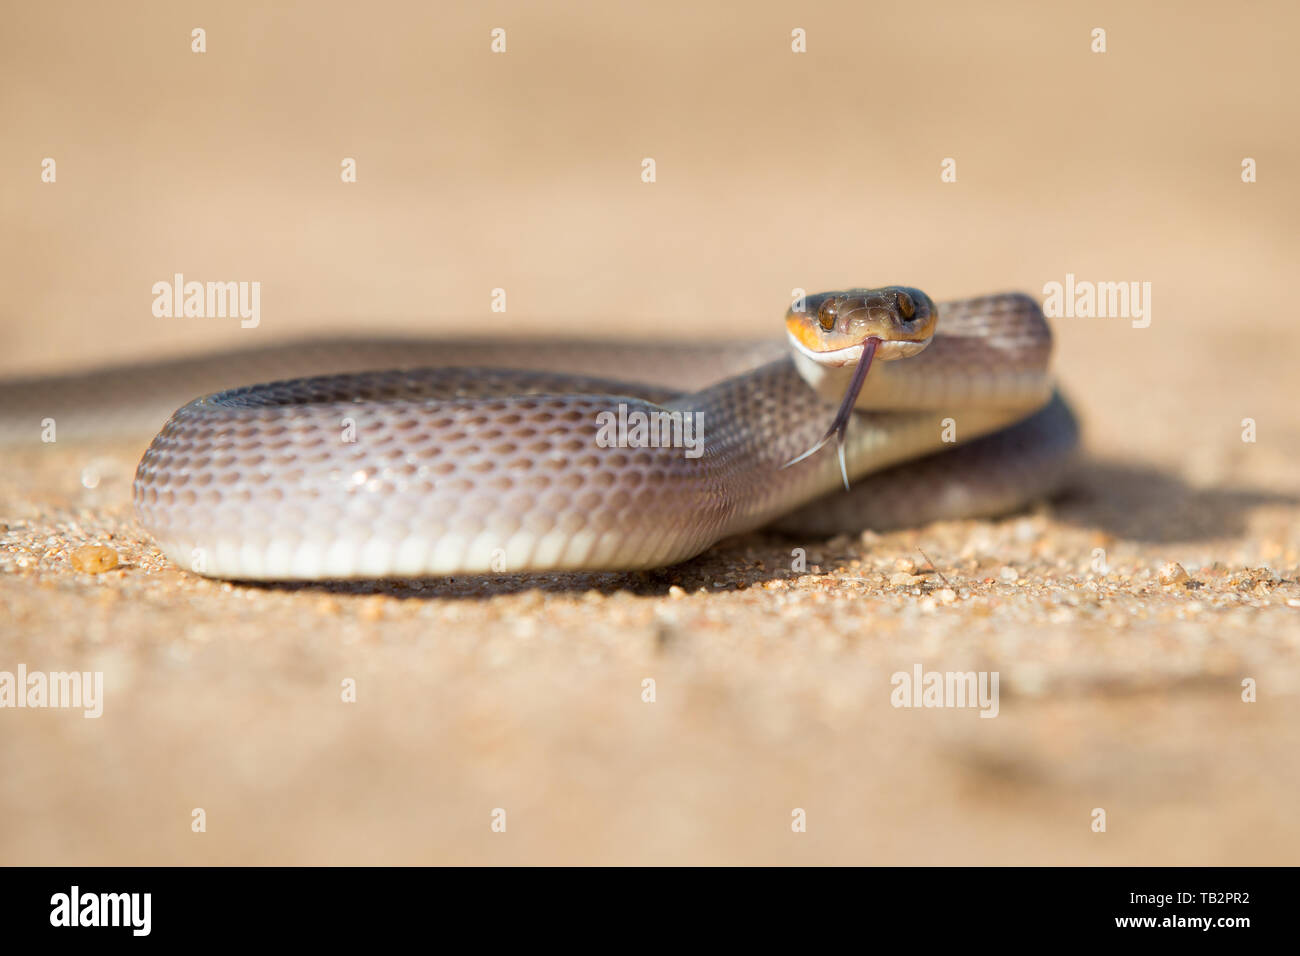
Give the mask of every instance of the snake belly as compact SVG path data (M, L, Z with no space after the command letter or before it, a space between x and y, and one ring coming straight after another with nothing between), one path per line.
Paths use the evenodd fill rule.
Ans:
M836 399L834 376L812 388L786 355L691 390L545 370L466 366L454 342L439 351L448 366L327 375L232 389L195 400L177 410L155 438L137 468L132 494L139 521L173 562L197 573L224 578L284 580L403 577L460 573L645 569L687 560L725 537L808 512L814 530L821 512L844 509L864 488L843 494L837 458L831 448L792 468L781 467L822 436ZM923 458L955 455L951 432L963 443L1033 425L1042 433L1029 444L1071 446L1069 411L1052 398L1049 330L1035 301L1025 295L1009 294L945 303L942 329L925 353L872 371L847 434L846 457L853 480ZM651 444L630 432L610 443L610 420L637 422L636 412L660 422L698 422L698 441L689 449L676 440ZM593 343L566 357L573 366L616 371L655 380L654 362L628 362L627 350ZM672 378L718 366L717 344L674 347ZM988 447L994 486L1001 468L1011 485L1017 464ZM918 500L943 494L913 474L909 494ZM977 514L983 501L970 500L963 509Z

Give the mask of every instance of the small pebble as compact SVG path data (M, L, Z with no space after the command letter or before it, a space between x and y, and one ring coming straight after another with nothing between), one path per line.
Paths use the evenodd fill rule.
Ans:
M1162 567L1159 573L1159 581L1162 585L1169 586L1181 584L1189 580L1190 576L1181 565L1176 562L1169 562Z
M119 563L118 553L110 547L98 545L86 545L72 551L70 555L71 563L76 570L93 574L101 573L117 567Z

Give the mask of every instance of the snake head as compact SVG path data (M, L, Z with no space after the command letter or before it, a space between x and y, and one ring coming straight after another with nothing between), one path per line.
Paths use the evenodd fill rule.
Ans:
M892 360L912 356L923 350L932 340L938 320L937 308L929 297L915 287L889 286L876 289L859 289L808 296L804 310L789 309L786 318L787 333L797 353L823 368L856 366L829 430L815 445L780 467L787 468L807 459L834 439L844 486L850 488L845 452L845 441L850 419L874 358Z
M938 309L925 293L916 288L901 286L887 286L877 289L857 289L808 295L803 311L789 310L786 316L787 334L796 350L823 366L834 367L856 364L862 356L864 343L873 338L877 340L875 359L887 361L912 356L924 349L933 337L938 319Z

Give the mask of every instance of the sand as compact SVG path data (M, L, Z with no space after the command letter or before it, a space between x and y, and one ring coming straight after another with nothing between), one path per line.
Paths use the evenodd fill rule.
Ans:
M0 862L84 864L317 863L868 863L1295 864L1300 857L1300 480L1299 329L1289 311L1296 256L1297 156L1288 110L1298 71L1285 46L1297 14L1279 3L1240 23L1211 4L1178 19L1116 7L1072 15L1011 6L882 12L757 6L743 18L671 6L645 21L598 5L556 19L505 8L511 52L493 61L484 20L406 11L399 38L343 7L312 14L314 44L301 42L301 18L234 4L204 15L210 52L189 53L190 13L117 24L111 11L23 8L1 51L8 146L0 186L5 269L0 376L286 340L323 331L417 333L488 329L680 336L775 329L790 290L905 280L940 298L1079 280L1151 282L1150 324L1129 318L1057 318L1059 377L1083 418L1087 455L1069 494L1014 516L823 540L752 534L661 572L254 587L200 579L167 563L131 519L130 474L147 438L6 447L0 481L0 671L101 671L102 716L66 709L0 709ZM261 324L154 318L150 285L175 273L264 283ZM999 674L997 717L971 707L893 707L894 678L922 671ZM876 46L869 75L851 65L863 30L916 42ZM118 566L89 574L104 554L74 554L87 545L112 548ZM359 156L359 183L339 184L340 157ZM58 183L39 182L39 156L58 157ZM789 53L791 26L809 29L809 53ZM1089 52L1089 29L1108 27L1108 53ZM494 287L511 295L505 317L488 310ZM940 183L941 158L957 158L958 182ZM639 181L645 155L658 157L658 182ZM1259 182L1241 182L1242 157L1258 160ZM1212 52L1250 50L1222 70Z

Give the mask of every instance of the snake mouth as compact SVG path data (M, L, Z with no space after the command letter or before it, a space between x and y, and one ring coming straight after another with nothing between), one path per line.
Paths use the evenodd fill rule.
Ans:
M795 327L792 322L787 329L787 337L797 352L824 367L837 368L857 365L862 359L868 341L875 341L874 359L882 361L890 361L914 356L926 348L931 342L933 334L919 340L901 339L882 339L873 335L864 340L836 348L820 350L809 347L801 337L802 327Z

